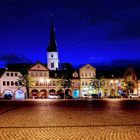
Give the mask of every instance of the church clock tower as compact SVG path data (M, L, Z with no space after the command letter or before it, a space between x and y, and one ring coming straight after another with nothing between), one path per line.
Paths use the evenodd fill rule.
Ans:
M50 39L49 44L47 50L47 59L48 63L47 61L48 69L50 70L54 70L59 69L59 64L58 53L57 46L55 38L55 31L53 21L51 18L51 26L50 35Z

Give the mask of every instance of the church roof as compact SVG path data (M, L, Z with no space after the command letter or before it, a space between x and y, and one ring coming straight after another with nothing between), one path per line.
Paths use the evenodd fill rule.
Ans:
M53 19L51 19L51 24L50 35L50 39L49 44L47 50L49 52L57 52L57 47L55 37L55 31L53 21Z

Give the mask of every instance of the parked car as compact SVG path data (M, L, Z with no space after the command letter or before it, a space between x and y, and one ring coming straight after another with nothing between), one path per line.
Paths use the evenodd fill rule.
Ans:
M128 97L131 98L140 98L140 95L131 93L131 95L130 93Z
M91 94L92 98L98 98L98 94Z
M4 99L12 99L13 96L10 94L5 94L4 97Z
M83 96L81 96L81 98L86 99L91 99L93 97L91 95L87 94L83 94Z
M49 94L48 97L48 99L60 99L62 97L60 95L56 94Z
M74 98L70 95L65 95L65 98L68 99L72 99Z

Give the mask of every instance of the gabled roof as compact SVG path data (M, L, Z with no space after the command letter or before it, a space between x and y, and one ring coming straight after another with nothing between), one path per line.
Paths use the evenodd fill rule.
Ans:
M6 65L7 70L12 71L18 71L22 74L27 74L27 69L34 64L27 64L23 63L25 64L10 64Z
M57 52L57 48L55 36L55 31L53 21L53 19L51 19L51 26L50 35L50 39L49 44L47 50L49 52Z
M48 71L50 70L46 67L48 66L46 66L40 62L39 61L37 62L33 65L28 68L28 71L37 70L44 71Z
M52 78L62 78L64 75L71 79L79 79L79 72L76 70L53 70L55 71L50 71L49 73L49 77ZM78 73L78 77L73 77L73 73L76 71Z
M92 69L96 70L96 68L89 64L87 64L83 66L78 70L80 70L88 66L94 68Z
M2 76L6 69L4 68L0 68L0 78Z

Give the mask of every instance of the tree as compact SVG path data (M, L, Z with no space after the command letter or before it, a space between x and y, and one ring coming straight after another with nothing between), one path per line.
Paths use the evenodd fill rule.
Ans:
M90 86L94 89L97 89L98 91L98 96L100 94L101 88L105 85L105 81L102 79L96 79L92 78L90 82Z
M136 87L137 83L137 77L133 69L132 68L128 68L125 73L124 75L124 79L123 84L124 90L126 90L127 96L131 93L129 92L133 92L135 87Z
M131 93L129 92L133 92L135 85L134 80L133 82L132 76L129 75L124 79L123 84L124 89L126 92L127 96Z
M70 78L67 73L67 71L65 71L61 78L60 82L59 80L61 86L64 88L64 100L66 97L67 96L69 95L66 93L66 89L69 90L71 88L72 84L72 82Z
M19 76L18 78L18 82L19 88L24 87L26 87L27 93L27 98L29 98L29 89L30 87L34 87L35 85L35 79L30 76L26 74L22 76Z

